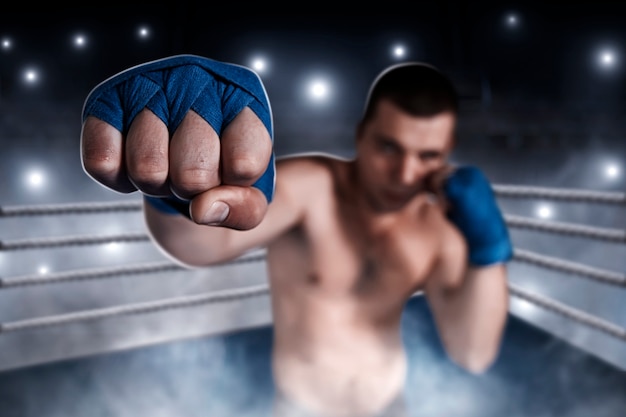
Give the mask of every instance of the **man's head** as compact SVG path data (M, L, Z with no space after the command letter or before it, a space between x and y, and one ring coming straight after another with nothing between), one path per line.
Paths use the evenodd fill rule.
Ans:
M419 192L424 191L426 179L446 166L448 156L453 146L458 106L457 92L450 80L434 67L420 63L405 63L390 67L379 75L373 83L368 96L363 117L357 128L357 153L356 164L360 184L371 204L378 210L392 210L400 208Z

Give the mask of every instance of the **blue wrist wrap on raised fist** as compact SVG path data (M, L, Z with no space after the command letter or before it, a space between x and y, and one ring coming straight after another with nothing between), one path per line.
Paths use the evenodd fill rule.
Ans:
M474 265L481 266L504 262L512 258L513 250L505 220L498 207L491 185L485 176L478 168L470 166L464 166L456 169L446 181L444 185L444 191L451 205L448 217L459 229L467 241L469 252L469 262Z
M83 107L82 117L83 122L90 114L110 124L125 134L138 113L145 108L149 109L167 125L171 135L179 125L189 110L193 110L206 120L220 136L227 125L247 106L259 117L273 141L273 132L271 108L262 83L258 76L252 71L242 66L225 63L194 55L177 55L133 67L109 78L94 88L88 96ZM275 185L275 159L272 153L267 169L253 185L265 194L268 202L272 201Z
M167 197L163 198L144 195L144 202L148 203L159 211L163 213L176 215L181 214L190 219L191 219L190 211L189 202L185 200L179 199L175 197Z

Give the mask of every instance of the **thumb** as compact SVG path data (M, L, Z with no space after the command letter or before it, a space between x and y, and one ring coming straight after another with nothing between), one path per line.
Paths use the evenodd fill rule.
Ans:
M192 220L197 223L214 226L221 226L239 230L247 230L256 227L266 214L268 203L264 194L257 188L249 186L220 185L198 195L191 201L190 211Z

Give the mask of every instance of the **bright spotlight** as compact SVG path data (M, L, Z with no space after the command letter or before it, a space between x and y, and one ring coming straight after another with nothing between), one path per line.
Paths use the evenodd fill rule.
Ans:
M149 37L150 33L148 28L144 26L143 26L139 28L138 33L139 37L144 39Z
M85 46L86 44L86 38L82 35L76 35L74 39L74 44L77 48L81 48Z
M31 171L27 176L26 180L28 185L32 188L38 188L43 185L44 181L44 177L41 172L37 171Z
M329 91L328 85L325 81L321 80L312 81L309 87L309 91L311 96L314 100L322 100L328 97Z
M121 248L121 244L118 242L109 242L111 243L107 243L104 247L107 251L112 252L116 252Z
M406 50L404 46L400 45L396 45L393 49L393 56L397 58L401 58L405 56L406 54Z
M45 275L49 272L49 268L47 266L43 265L38 268L38 271L40 275Z
M507 14L506 21L507 26L512 27L517 27L519 23L519 18L516 14L512 13L508 15Z
M264 72L267 68L267 64L265 60L262 58L258 57L253 59L251 65L254 70L258 72Z
M11 48L12 44L11 40L7 38L4 38L2 41L2 48L5 50L7 50Z
M598 52L596 57L597 63L600 67L608 69L614 68L617 64L618 59L617 55L615 51L611 49L606 48L599 51Z
M34 84L38 81L39 77L38 73L36 70L32 69L26 69L24 73L24 81L29 84Z
M536 319L543 311L535 304L525 299L517 297L514 297L511 301L511 307L512 311L524 318L529 319ZM545 288L541 288L537 283L532 281L524 282L524 291L535 294L541 294L545 293Z
M605 168L605 176L610 179L615 179L619 177L620 175L620 168L617 164L613 163L609 164L607 164Z
M553 216L553 212L550 206L546 205L542 205L537 208L536 213L539 218L544 219L548 219L552 217Z

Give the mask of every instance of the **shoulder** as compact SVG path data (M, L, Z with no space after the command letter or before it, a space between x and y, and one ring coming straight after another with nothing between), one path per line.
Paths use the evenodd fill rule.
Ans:
M328 153L309 152L305 153L298 153L279 156L276 159L277 166L283 166L295 168L320 170L321 169L330 169L338 163L347 162L348 160Z
M337 183L338 172L343 171L337 167L345 163L341 159L325 154L305 153L307 154L294 154L276 158L276 182L274 203L269 207L276 212L280 208L296 214L298 218L302 218L313 209L326 204L330 201L334 189Z
M293 184L297 183L300 187L304 186L313 187L308 190L314 189L328 185L336 181L336 177L341 170L341 166L346 164L346 160L329 154L319 153L300 153L276 158L277 183Z

